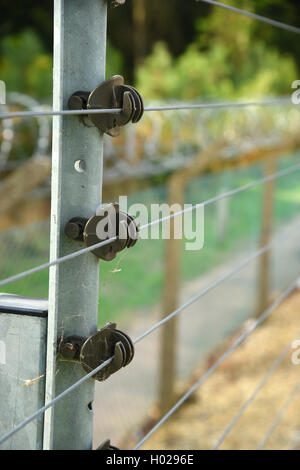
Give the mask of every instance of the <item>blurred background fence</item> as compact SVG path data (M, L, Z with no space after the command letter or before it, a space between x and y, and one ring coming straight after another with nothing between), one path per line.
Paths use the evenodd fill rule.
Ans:
M181 385L217 346L246 320L261 311L261 269L259 260L254 260L242 272L235 275L194 304L185 315L178 317L177 332L171 339L175 357L169 353L162 355L161 347L163 330L155 332L137 347L135 367L122 372L105 383L96 384L95 419L95 443L102 441L110 434L119 445L130 445L139 435L136 430L156 417L159 404L164 410L171 406ZM291 234L285 242L279 237L273 248L267 274L267 303L297 276L300 257L298 240L299 210L299 175L295 172L277 180L271 194L267 195L263 184L236 196L221 200L205 208L205 248L199 252L184 251L183 242L179 242L179 249L182 253L178 274L179 289L172 310L221 275L231 270L260 244L264 227L265 215L263 211L265 197L272 198L272 212L269 239L291 227ZM102 326L107 321L115 321L134 338L160 318L164 285L175 292L166 275L166 251L169 240L145 240L132 251L127 252L111 263L100 263L101 283L99 310ZM286 140L278 141L279 132L273 127L271 135L262 136L258 144L237 134L222 159L215 162L204 173L192 171L185 185L182 202L194 204L261 178L266 174L265 154ZM5 278L48 261L49 257L49 186L48 175L44 182L25 196L30 215L37 200L43 200L42 220L31 222L23 220L21 226L4 228L0 231L1 262L1 278ZM106 154L107 172L116 173L109 184L109 178L105 179L106 200L119 196L117 183L123 185L125 181L129 189L129 205L139 202L147 204L168 202L169 185L176 175L183 175L201 156L201 146L194 146L190 153L176 149L179 165L163 172L160 164L157 173L151 172L141 163L132 166L124 159L128 174L112 167L110 156ZM5 287L6 292L43 297L48 296L48 271L43 271ZM274 152L273 172L288 168L299 162L300 151L289 149ZM289 132L296 128L295 111L291 109L283 120ZM163 368L170 367L174 361L174 379L170 384L170 377ZM247 111L237 111L231 115L233 120L246 117ZM252 113L254 121L263 115L262 111ZM125 132L125 139L132 139L131 130ZM136 168L142 168L138 185ZM161 140L152 136L156 149ZM225 113L214 112L219 121ZM111 140L109 150L118 151ZM4 167L4 173L9 176L13 172ZM239 156L238 145L240 138L242 145ZM269 242L263 236L263 244ZM167 324L165 335L170 331ZM24 205L24 197L19 203ZM33 219L38 214L34 210ZM24 166L22 161L17 168ZM163 316L171 312L164 311Z
M300 196L299 173L295 172L235 196L218 201L205 208L205 246L200 252L184 251L182 241L166 240L145 240L110 263L100 263L101 282L99 316L102 325L107 321L116 321L131 337L135 337L225 272L230 271L253 250L276 237L271 252L256 260L190 307L187 314L178 317L177 322L159 329L138 345L134 365L101 384L96 384L95 419L95 443L113 435L115 445L129 446L141 437L143 430L174 403L182 384L217 346L248 319L259 314L299 273L300 248L298 233ZM131 0L126 10L110 12L107 75L122 73L134 82L149 106L165 103L178 104L188 100L201 103L253 97L268 99L289 94L300 65L296 44L291 42L287 33L280 34L245 18L229 14L195 2ZM300 159L300 115L294 105L279 105L270 107L251 107L243 109L205 109L146 113L140 124L126 128L118 138L105 137L103 200L111 201L126 193L130 204L176 202L195 204L299 163ZM51 118L42 117L33 119L11 118L0 121L0 279L6 278L49 260L50 175L51 167ZM31 21L26 24L16 10L2 25L0 76L8 85L7 103L1 110L50 110L52 58L50 50L52 23L50 1L48 14L36 1L30 1ZM5 292L41 297L48 297L48 271L42 271L5 287ZM300 21L299 13L292 1L266 1L254 4L255 11L295 23ZM210 144L226 141L219 155L203 166L205 151ZM174 14L174 25L167 24L171 10ZM173 249L181 255L175 259L169 254ZM292 233L282 240L283 231L288 229ZM172 292L171 306L167 300L167 292ZM254 2L235 2L246 7ZM169 347L162 353L162 345L169 342Z

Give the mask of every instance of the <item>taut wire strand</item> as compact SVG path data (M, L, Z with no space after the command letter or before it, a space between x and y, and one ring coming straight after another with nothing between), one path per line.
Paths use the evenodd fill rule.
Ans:
M256 186L289 174L300 169L300 163L268 176L234 189L195 205L156 220L150 222L140 227L140 231L152 226L173 218L188 212L190 212L202 206L206 206L210 204L252 188ZM22 279L30 275L32 275L43 270L75 258L81 255L92 251L97 248L104 246L116 240L117 237L113 237L96 244L82 249L69 254L57 259L33 268L0 281L0 287Z
M300 28L280 22L261 15L256 14L252 12L244 10L213 0L198 0L196 1L201 1L209 4L223 8L236 13L244 15L256 20L263 22L281 29L283 29L296 34L300 34Z
M239 345L243 343L256 328L279 306L294 290L297 284L298 277L272 304L247 330L240 335L240 336L232 345L215 363L190 389L164 416L144 437L136 446L134 449L136 450L140 448L168 419L189 397L200 385L204 383L213 372L237 349Z

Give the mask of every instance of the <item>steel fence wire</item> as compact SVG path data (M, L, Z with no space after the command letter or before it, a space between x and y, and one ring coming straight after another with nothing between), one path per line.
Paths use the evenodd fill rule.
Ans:
M109 364L114 359L112 357L96 368L70 387L60 394L47 404L21 423L16 427L0 439L0 445L17 432L28 424L65 396ZM290 287L272 304L270 308L266 310L264 314L255 322L254 327L249 328L234 344L215 364L203 377L209 376L218 366L219 364L223 362L232 351L232 347L236 348L268 315L293 291L297 281L294 281ZM188 307L192 302L188 302L180 309L178 309L163 320L155 325L143 334L134 340L133 343L136 344L164 323L184 309ZM194 301L207 292L207 289L211 289L217 285L216 283L213 283L212 287L210 286L192 299ZM222 278L218 281L218 284L224 279ZM250 260L255 258L252 254ZM235 269L232 274L238 271ZM257 251L260 255L261 250ZM187 399L189 395L183 400L184 401ZM199 385L203 382L201 381Z
M289 407L299 394L300 390L300 380L292 389L287 399L280 409L276 415L272 424L264 437L257 448L257 450L263 450L274 432L284 418Z
M287 168L273 174L229 191L202 202L167 216L157 219L139 227L140 231L168 220L201 207L204 207L220 200L237 194L241 192L252 188L256 186L289 174L300 169L300 163L299 163ZM52 261L10 277L1 281L0 282L0 287L34 274L38 272L56 265L65 262L92 251L96 248L104 246L116 240L117 237L113 237L96 244L74 252Z
M195 109L233 108L239 108L259 106L294 105L289 97L280 97L275 99L241 102L224 102L206 103L192 104L190 103L174 105L151 106L143 108L145 112L164 111ZM116 114L120 114L123 109L119 108L99 109L68 110L38 111L1 112L0 114L0 120L3 119L21 118L30 117L55 116L68 116L111 113Z
M49 236L49 220L35 222L20 226L16 228L0 231L0 250L1 254L0 269L1 277L7 277L16 273L21 272L29 268L33 265L44 263L49 259L49 246L50 241ZM48 297L48 271L40 272L35 278L27 277L20 281L19 286L8 286L7 293L15 293L16 289L20 295L29 295L35 297Z
M202 376L140 441L134 449L139 449L176 411L198 387L206 381L210 376L252 333L257 327L263 323L280 304L293 292L297 285L298 277L284 291L260 316L252 325L248 327ZM254 252L233 269L203 289L173 312L134 340L135 345L158 328L186 309L200 298L230 277L237 273L248 264L270 249L276 240L275 237L271 242ZM259 106L292 105L290 97L277 97L273 99L256 101L238 102L191 103L146 107L145 112L193 109L235 108L241 108ZM268 176L231 190L171 215L157 219L141 226L140 231L147 228L196 209L232 196L261 184L277 179L300 169L300 163ZM113 357L111 357L58 395L13 429L0 438L0 445L59 401L112 362ZM116 236L82 249L7 278L0 282L1 287L82 255L109 244L117 239ZM0 113L0 120L5 119L50 116L86 115L106 113L118 114L123 110L119 108L111 109L71 110L4 112ZM218 448L238 420L243 414L270 377L286 357L289 351L288 345L276 359L254 391L233 419L213 448ZM295 27L248 11L243 10L212 0L197 0L244 15L254 19L296 34L300 34L300 28ZM283 419L288 408L297 395L300 389L300 381L292 390L288 398L275 417L274 421L258 448L263 449L274 431ZM294 448L299 445L299 439Z
M256 328L268 318L271 314L295 289L297 284L297 279L291 283L291 284L264 312L246 331L239 336L239 337L227 350L214 364L190 389L163 417L143 438L133 449L137 450L160 428L193 393L201 384L205 382L214 371L247 339Z
M291 230L285 230L281 235L273 239L268 245L257 250L239 264L232 270L228 272L202 290L169 315L153 326L133 341L135 345L154 331L194 303L203 296L212 290L226 280L241 270L251 262L270 249L274 243L278 241L278 239L286 238ZM11 431L0 440L0 444L24 427L44 412L86 380L106 366L113 360L113 357L92 371L86 376L59 395L52 401L39 410L29 418L25 420L13 430Z
M244 10L213 0L198 0L196 1L201 1L209 4L223 8L233 12L247 16L251 18L268 24L278 28L283 29L296 34L300 34L300 28L280 22L254 13L249 11Z
M38 410L32 415L28 418L22 422L12 430L4 435L0 440L0 445L11 437L39 416L45 413L46 410L53 406L60 400L70 393L78 387L87 380L93 377L93 375L100 371L112 362L113 357L111 357L96 368L83 377L70 387L65 390L60 394L58 395L52 400L43 407Z
M267 382L271 376L281 364L290 352L290 342L275 360L252 393L236 414L224 431L211 450L217 450L239 420L254 400L258 394Z
M296 437L298 438L296 439L294 445L288 450L296 450L298 447L300 443L300 437ZM299 427L297 434L300 436L300 429Z
M270 250L272 246L276 243L278 239L274 238L270 243L260 249L257 250L249 256L231 270L203 289L178 308L163 319L150 328L136 339L134 343L137 343L161 326L176 316L181 312L190 306L202 297L225 281L242 270L245 267L264 253ZM277 238L285 238L291 230L286 230Z

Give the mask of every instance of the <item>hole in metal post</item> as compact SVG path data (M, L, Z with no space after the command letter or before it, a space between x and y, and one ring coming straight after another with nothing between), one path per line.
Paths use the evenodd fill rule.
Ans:
M89 411L93 412L93 402L92 401L88 403L88 407Z
M76 160L74 164L74 167L77 172L81 173L85 171L86 169L86 164L84 160Z

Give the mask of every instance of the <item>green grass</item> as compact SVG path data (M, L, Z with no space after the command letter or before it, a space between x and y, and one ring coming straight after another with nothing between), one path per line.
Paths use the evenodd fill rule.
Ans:
M109 263L101 262L100 267L101 286L100 290L99 311L102 324L109 320L116 320L139 309L144 310L151 307L160 299L163 285L164 251L166 240L140 240L134 248L120 253L114 261ZM218 205L214 203L205 208L205 241L203 249L197 252L184 250L185 239L182 243L182 280L187 281L203 275L215 266L225 261L234 253L242 249L254 250L259 237L261 220L261 205L263 188L261 185L227 199L228 207L228 222L223 240L218 239L217 224L217 213ZM20 229L0 234L1 262L1 279L45 262L48 258L49 232L48 224L43 223L33 226L25 232ZM186 203L195 204L222 192L245 184L262 176L262 168L260 164L248 168L228 171L218 174L205 175L190 182L186 192ZM274 224L277 228L298 214L300 205L300 171L277 180ZM4 287L3 291L17 294L47 297L48 289L48 271L46 270ZM166 201L166 186L159 186L131 195L128 199L129 205L139 201L148 205L154 202L162 203ZM287 167L299 160L299 153L284 159L279 162L279 168Z

